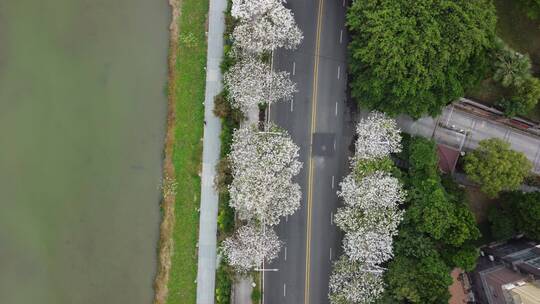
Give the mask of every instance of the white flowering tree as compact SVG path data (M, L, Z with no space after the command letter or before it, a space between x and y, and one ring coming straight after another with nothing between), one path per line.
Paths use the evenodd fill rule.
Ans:
M289 73L284 71L278 72L274 72L269 65L252 56L247 56L240 59L224 76L224 84L227 88L232 101L233 107L237 108L246 113L252 108L262 103L273 103L279 100L291 100L296 91L296 84L291 81Z
M263 229L262 227L252 224L240 227L234 235L226 239L222 243L221 250L229 265L233 266L238 272L246 272L256 267L260 267L263 262L269 262L277 257L282 244L273 230L268 228Z
M335 224L345 232L343 243L343 248L346 255L353 260L372 265L383 263L387 261L393 257L392 250L392 244L393 238L397 233L397 227L402 219L403 213L395 208L385 208L378 210L363 211L355 207L345 207L339 209L335 216Z
M396 178L385 172L376 171L360 179L358 183L354 174L348 175L341 184L341 190L337 193L343 199L346 206L339 209L335 216L335 222L345 233L343 244L344 252L352 259L363 263L374 264L382 263L392 258L392 241L397 232L397 227L402 219L402 213L397 207L403 200L405 195L400 183Z
M365 304L372 303L384 292L384 284L382 276L383 269L375 266L368 266L348 259L344 255L340 259L334 262L332 274L329 281L329 299L332 304Z
M403 217L403 211L399 210L399 205L405 200L405 193L400 182L387 171L391 171L392 164L388 157L392 153L401 152L401 136L395 121L378 112L373 112L366 118L361 120L357 127L356 153L351 160L352 167L356 169L360 165L364 165L361 174L354 172L344 178L340 185L341 189L338 194L344 201L345 206L338 209L334 218L335 224L345 232L343 243L344 255L334 265L333 273L330 279L330 290L329 297L332 304L357 303L361 304L374 303L384 290L384 286L382 278L383 270L379 265L388 261L393 257L393 238L397 233L397 228Z
M384 114L379 112L372 112L369 116L361 120L357 125L356 131L358 136L356 143L356 149L353 164L354 165L356 161L364 159L376 159L388 156L391 153L397 153L401 151L401 136L395 120L388 117Z
M240 47L251 52L260 53L274 50L281 47L292 49L296 48L300 43L303 38L301 30L297 27L292 12L288 9L284 7L281 0L233 0L231 11L232 16L239 19L239 23L236 26L232 34L235 44Z
M363 210L367 210L379 208L393 208L404 200L405 193L399 180L388 173L380 171L376 171L362 178L358 183L354 174L347 175L341 183L341 190L338 194L344 201L346 205L353 207L358 207Z
M254 126L249 126L238 129L233 136L233 140L229 157L231 165L233 180L229 188L230 196L230 205L235 209L240 219L247 220L255 218L267 225L278 225L281 216L293 214L300 206L301 195L300 186L292 181L293 177L299 173L303 163L298 161L298 155L299 148L285 131L280 129L273 125L268 125L265 132L260 131Z

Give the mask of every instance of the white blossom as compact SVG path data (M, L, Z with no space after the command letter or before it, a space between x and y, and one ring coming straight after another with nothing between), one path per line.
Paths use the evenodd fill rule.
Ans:
M229 188L231 198L230 205L235 208L239 218L245 220L256 218L268 225L275 225L279 223L279 217L289 215L295 212L300 206L301 195L300 186L292 182L292 178L299 173L303 163L298 161L299 148L285 131L279 129L269 124L267 133L257 130L255 126L249 126L238 129L233 136L230 157L233 181Z
M366 210L377 208L388 208L393 207L397 204L401 203L404 199L405 194L398 179L385 172L380 171L376 171L364 177L357 183L355 177L353 174L348 175L341 183L341 191L338 192L338 195L343 198L346 205L359 208Z
M283 0L232 0L231 14L234 18L241 19L247 19L251 20L259 17L263 15L275 7L282 4Z
M224 76L224 84L227 88L232 101L232 105L246 113L252 108L263 103L273 103L279 100L291 100L296 90L296 84L292 82L288 72L283 71L279 72L275 72L266 64L252 56L245 56L236 63Z
M393 247L392 246L393 236L397 231L377 231L364 226L360 229L352 232L346 233L343 242L343 248L346 255L352 260L372 265L383 263L389 260L393 257L392 251Z
M379 267L364 265L360 263L352 261L343 256L334 263L333 271L329 281L329 299L332 304L363 304L374 303L384 291L384 284L382 276L383 269Z
M272 229L266 228L265 231L260 227L250 224L239 228L234 235L224 240L221 248L223 254L227 260L228 264L234 267L240 272L245 272L255 267L259 267L263 262L269 262L277 257L282 244L275 233Z
M285 8L280 0L234 0L231 12L234 17L239 18L239 22L236 26L232 35L237 46L254 53L260 53L274 50L281 47L292 49L296 48L300 43L303 38L302 32L296 25L293 14L289 9Z
M338 227L346 233L362 230L369 229L377 231L381 234L384 232L394 235L403 217L403 211L396 208L380 208L382 209L364 211L356 207L346 206L338 209L334 217L334 221Z
M366 118L361 120L357 125L356 131L358 136L356 143L356 149L353 164L354 166L358 160L381 158L387 156L391 153L397 153L401 151L401 136L395 120L388 117L384 114L379 112L373 112Z
M397 234L397 228L403 217L403 212L395 208L384 208L377 210L362 211L357 207L344 207L338 209L334 221L345 233L343 244L343 248L345 253L350 259L371 265L378 264L385 262L393 257L392 250L393 237Z

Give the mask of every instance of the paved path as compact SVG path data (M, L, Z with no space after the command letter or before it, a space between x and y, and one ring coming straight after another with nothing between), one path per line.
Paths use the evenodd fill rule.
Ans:
M237 282L235 283L235 287L233 297L233 304L252 304L251 296L252 290L252 286L253 280L251 276L246 276L248 277L243 277L239 278Z
M442 115L437 118L426 117L415 121L408 117L403 115L397 118L398 124L402 130L410 134L431 138L440 143L466 151L473 150L478 146L478 142L484 139L493 138L499 138L505 140L510 143L513 149L524 153L533 165L533 172L540 173L540 137L508 126L491 120L487 118L464 111L455 106L451 105L443 109Z
M218 195L214 187L215 168L220 156L220 120L213 114L214 98L222 89L220 67L223 51L224 13L226 6L226 0L210 0L209 13L209 21L205 102L205 121L203 145L203 159L201 189L201 196L198 257L197 292L197 304L214 304L215 275L217 263L216 244L218 205Z

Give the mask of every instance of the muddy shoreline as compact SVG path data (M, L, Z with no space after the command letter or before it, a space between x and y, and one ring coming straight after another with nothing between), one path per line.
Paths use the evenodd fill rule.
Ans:
M161 205L162 217L162 221L160 225L160 235L158 249L158 267L154 285L155 294L153 304L165 304L168 293L168 283L171 266L171 259L174 245L173 240L173 229L175 222L174 210L175 208L175 187L176 183L175 178L175 169L172 161L174 144L175 140L176 108L175 82L177 75L175 68L177 57L178 45L179 21L181 0L169 0L169 4L171 8L171 21L169 29L168 74L168 98L167 121L164 150L162 200Z

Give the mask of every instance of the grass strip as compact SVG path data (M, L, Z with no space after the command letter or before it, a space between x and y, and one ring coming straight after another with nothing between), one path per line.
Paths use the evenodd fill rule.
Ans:
M204 120L205 72L207 49L206 26L208 10L208 0L170 0L178 6L179 13L176 25L177 31L170 30L177 35L175 45L171 44L170 56L175 59L172 63L169 82L169 94L174 104L174 144L172 148L172 161L176 186L174 209L174 224L172 228L172 237L173 243L167 287L166 304L196 303L197 249L198 231L201 181L200 176L202 156L202 143Z

